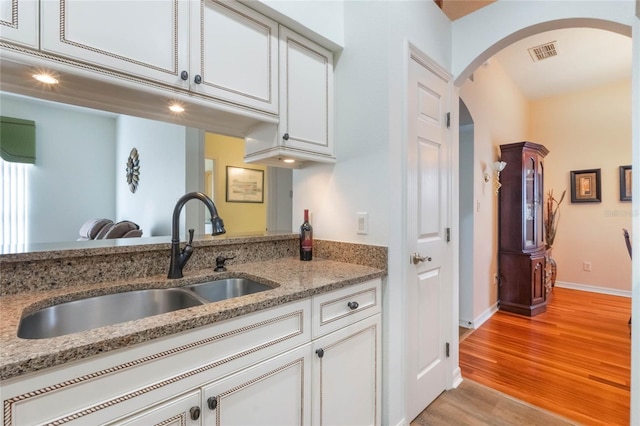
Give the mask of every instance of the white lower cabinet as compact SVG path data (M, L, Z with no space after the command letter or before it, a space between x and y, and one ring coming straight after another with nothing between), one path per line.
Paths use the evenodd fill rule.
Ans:
M117 424L129 426L147 426L152 425L175 426L195 426L200 425L201 408L200 410L201 395L200 391L196 390L148 409Z
M114 424L125 426L172 425L188 426L203 425L310 425L310 391L311 385L310 362L311 352L307 344L277 357L168 401L159 404Z
M203 425L211 426L234 425L310 425L310 397L311 383L310 364L311 352L308 344L278 357L230 377L206 386L203 390Z
M380 398L381 386L380 382L381 366L380 352L381 342L380 315L378 314L339 330L313 342L314 358L312 365L313 373L312 425L380 425Z
M2 416L4 426L52 424L61 425L176 425L184 426L207 425L380 425L380 352L381 342L380 311L380 279L370 281L167 337L2 382Z

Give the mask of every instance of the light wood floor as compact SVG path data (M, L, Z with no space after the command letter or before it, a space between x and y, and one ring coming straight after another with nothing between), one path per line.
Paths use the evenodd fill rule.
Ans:
M479 426L483 425L500 426L526 425L533 426L568 426L574 424L557 416L516 400L478 383L465 379L458 388L444 392L412 422L410 426L447 426L451 425L460 426Z
M631 299L560 288L555 288L546 313L530 318L500 311L460 343L460 364L462 376L523 401L584 425L628 425L630 409L630 330L628 324L631 308ZM459 422L453 419L449 424L484 424ZM422 424L447 424L443 423L417 423Z

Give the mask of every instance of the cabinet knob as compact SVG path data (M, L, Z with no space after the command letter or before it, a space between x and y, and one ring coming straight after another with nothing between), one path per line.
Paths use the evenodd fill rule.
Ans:
M315 351L318 357L321 358L324 356L324 350L321 348L320 348Z
M289 140L289 135L288 133L284 133L283 138L285 140Z
M187 79L188 81L188 72L185 70L183 70L180 75L180 77L181 79L186 81Z
M350 309L353 310L357 309L359 306L358 302L354 301L351 301L347 304Z
M218 404L217 397L211 397L207 399L207 403L208 407L210 410L214 410L216 409Z
M198 406L193 406L195 407L191 407L190 412L190 418L195 421L199 419L201 410L200 409Z
M202 80L202 77L199 75L195 75L194 79L194 83L199 84L201 84Z

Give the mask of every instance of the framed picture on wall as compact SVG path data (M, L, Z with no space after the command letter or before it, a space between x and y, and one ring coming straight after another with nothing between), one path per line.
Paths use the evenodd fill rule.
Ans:
M587 170L570 171L571 179L571 203L597 203L601 202L601 169L591 169Z
M632 165L628 165L619 167L620 183L620 201L632 201Z
M263 189L264 179L264 171L262 170L243 168L240 167L226 166L226 202L254 203L264 203L264 193Z

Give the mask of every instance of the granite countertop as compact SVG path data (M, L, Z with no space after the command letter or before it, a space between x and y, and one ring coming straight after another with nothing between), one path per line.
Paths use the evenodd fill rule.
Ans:
M387 271L366 266L321 259L306 262L290 257L261 262L246 263L228 266L226 272L215 273L210 270L185 273L185 278L170 280L163 276L157 276L61 289L24 293L0 297L0 381L98 354L224 320L350 285L385 276ZM58 303L97 295L137 289L178 287L190 284L229 277L243 277L274 286L271 290L109 326L59 337L44 339L22 339L17 337L18 324L22 315Z

